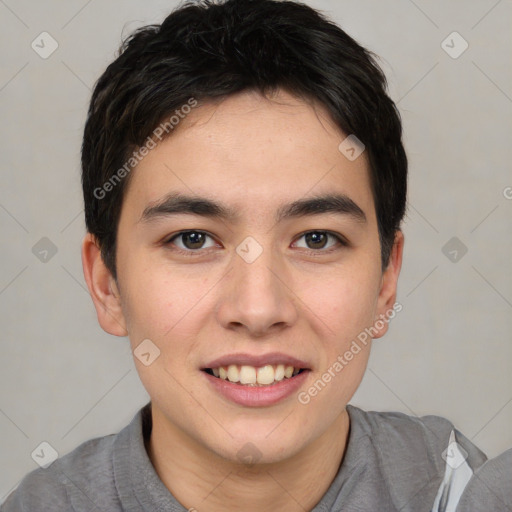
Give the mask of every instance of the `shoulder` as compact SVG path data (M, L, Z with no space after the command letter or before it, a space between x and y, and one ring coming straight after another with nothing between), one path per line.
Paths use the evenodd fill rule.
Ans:
M0 507L0 512L42 512L45 510L54 510L57 512L68 510L70 503L66 491L66 486L50 467L42 470L42 468L34 470L24 477L14 491L9 495L4 503Z
M457 511L464 512L486 512L490 510L512 510L512 447L499 456L489 460L477 470L465 489L458 506Z
M365 411L352 406L346 406L357 436L365 438L373 451L379 475L391 497L395 507L400 510L423 510L427 502L431 511L445 510L445 505L455 506L474 472L485 463L487 457L446 418L432 415L417 417L398 412L387 412Z
M436 440L440 434L450 432L453 428L452 423L445 418L433 415L418 417L399 412L392 412L366 411L348 404L347 409L351 417L357 417L363 424L368 433L386 436L392 435L400 432L401 434L412 435L420 433L429 437L433 435Z
M57 459L48 467L35 469L23 478L17 487L9 496L0 508L0 512L35 512L52 510L52 512L68 511L75 508L94 511L105 510L102 500L116 495L112 464L113 446L117 433L97 438L86 441L69 453ZM106 510L114 510L112 507Z
M356 407L348 405L347 409L351 417L360 423L365 433L371 437L374 445L378 451L386 452L398 450L402 454L422 460L429 460L432 466L442 470L450 453L445 453L450 443L452 432L458 445L467 453L470 465L473 469L481 466L487 459L484 453L480 450L460 432L456 428L451 421L443 417L432 415L417 417L398 412L388 412L364 411Z

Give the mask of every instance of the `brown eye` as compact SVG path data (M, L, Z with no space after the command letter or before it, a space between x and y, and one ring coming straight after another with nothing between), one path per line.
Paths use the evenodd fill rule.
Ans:
M331 249L336 246L336 241L339 245L346 246L347 244L344 239L341 238L341 236L325 231L311 231L303 234L299 239L304 238L306 242L306 249L312 249L316 251L322 252L327 252ZM328 246L327 245L329 239L334 239L335 243Z
M169 245L174 245L175 240L179 241L183 245L176 244L178 248L184 251L196 251L205 248L209 248L204 246L205 240L208 238L213 238L205 232L194 230L180 232L175 235L164 244ZM212 247L216 244L208 246Z
M312 232L305 235L305 239L310 248L319 249L324 248L327 243L328 239L328 234L321 232Z
M205 237L204 233L196 232L188 232L181 235L181 239L186 247L190 249L197 249L201 248L204 243Z

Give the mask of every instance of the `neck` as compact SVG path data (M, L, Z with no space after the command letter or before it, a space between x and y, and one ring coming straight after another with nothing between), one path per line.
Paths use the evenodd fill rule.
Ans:
M175 498L184 506L203 512L227 512L243 510L249 512L259 512L263 510L279 510L283 512L309 512L323 497L338 472L346 447L350 425L348 413L345 409L322 435L292 457L273 463L247 465L225 459L197 444L182 431L175 430L158 410L152 409L153 426L147 449L149 457L159 477Z

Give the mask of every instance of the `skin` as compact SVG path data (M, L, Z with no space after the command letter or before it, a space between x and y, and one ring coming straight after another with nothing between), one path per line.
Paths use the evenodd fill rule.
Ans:
M152 402L153 428L147 451L159 477L182 505L202 511L260 510L310 511L325 493L336 474L346 448L350 423L345 407L357 389L366 368L371 342L365 347L306 406L298 402L297 393L270 407L246 407L230 402L216 392L199 369L215 358L235 352L262 354L278 351L307 361L311 371L300 391L307 390L349 347L355 337L393 307L403 251L403 234L397 231L388 267L382 272L376 215L372 197L366 153L350 162L337 148L345 137L321 105L312 106L280 89L273 98L264 98L253 91L230 96L223 102L196 107L170 136L149 153L133 171L122 208L117 238L117 283L105 267L93 235L86 234L82 247L83 271L103 330L117 336L129 336L132 350L148 338L160 349L160 356L147 367L134 357L135 366ZM149 223L138 222L144 209L172 191L205 196L239 210L239 221L231 222L187 214L164 217ZM349 216L331 213L274 221L275 210L284 203L325 192L347 194L365 213L367 220L364 224ZM235 249L249 235L261 245L263 252L253 263L246 263ZM323 246L307 240L304 231L323 231L341 234L350 243L346 247L330 237ZM260 457L254 465L242 464L236 454L248 441L257 447ZM181 236L165 244L175 233L194 229L208 232L202 247ZM196 253L191 257L178 254L175 249ZM374 337L385 335L387 322Z

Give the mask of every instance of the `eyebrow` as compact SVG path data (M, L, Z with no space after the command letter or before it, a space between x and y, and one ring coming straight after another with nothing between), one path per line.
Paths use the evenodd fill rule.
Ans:
M227 221L236 222L241 218L238 210L205 197L184 194L177 192L172 192L159 201L146 207L143 212L138 222L147 223L157 219L179 214L189 214ZM360 223L367 223L365 212L351 198L343 194L326 194L293 201L278 208L274 217L277 223L287 219L332 213L348 216Z

